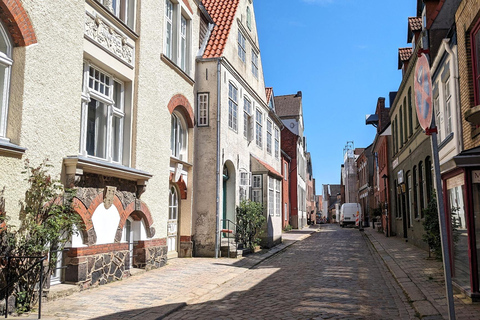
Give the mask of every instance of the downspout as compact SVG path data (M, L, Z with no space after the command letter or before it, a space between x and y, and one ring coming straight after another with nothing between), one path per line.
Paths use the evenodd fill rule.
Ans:
M452 58L451 60L452 62L450 65L450 72L453 76L454 80L454 85L455 89L454 89L456 101L455 100L457 106L459 98L460 100L460 95L458 82L459 78L458 71L458 61L456 55L453 51L449 44L451 39L443 39L443 43L446 50ZM463 150L463 141L462 137L463 135L463 131L461 117L461 111L459 112L460 108L455 108L457 111L456 120L457 124L457 131L460 135L455 139L456 141L457 151L460 152Z
M220 190L220 176L221 172L220 167L221 163L220 145L220 135L221 103L221 64L222 58L217 59L217 150L216 173L216 217L215 250L215 258L219 258L219 250L220 232L219 228L220 220L220 200L219 196Z

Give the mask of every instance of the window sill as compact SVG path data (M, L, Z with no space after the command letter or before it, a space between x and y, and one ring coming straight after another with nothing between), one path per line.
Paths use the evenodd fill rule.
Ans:
M137 181L137 185L145 185L146 183L153 175L146 172L121 165L111 163L97 159L80 156L69 156L64 159L64 164L66 168L66 174L81 175L85 172L108 176L133 181Z
M438 146L438 148L439 150L443 148L446 145L453 139L454 134L452 131Z
M190 167L194 166L192 164L179 159L172 156L170 158L170 162L176 164L181 164L185 167Z
M4 156L3 155L17 158L21 158L27 149L12 143L7 139L0 138L0 155Z
M161 56L161 60L164 62L175 71L185 80L191 85L193 85L195 82L192 78L175 63L162 53Z

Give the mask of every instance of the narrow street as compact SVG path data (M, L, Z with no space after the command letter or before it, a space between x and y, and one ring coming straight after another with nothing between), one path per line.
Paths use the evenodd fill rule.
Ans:
M45 303L43 307L42 319L219 319L416 319L415 310L365 234L353 228L342 229L337 225L321 225L319 229L292 231L286 237L301 239L288 246L282 244L279 249L285 248L276 254L261 258L250 256L240 259L221 259L199 258L173 260L165 267L110 284ZM37 315L31 314L27 319L33 319Z
M415 318L415 311L408 303L405 296L376 253L372 253L372 247L358 229L350 228L341 229L338 225L322 225L321 231L302 241L297 242L286 250L209 293L166 319L267 319L271 318L284 319L409 319Z

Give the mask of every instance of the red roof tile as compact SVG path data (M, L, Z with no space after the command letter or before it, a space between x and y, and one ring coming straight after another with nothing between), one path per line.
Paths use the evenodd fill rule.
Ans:
M265 88L266 94L266 99L267 103L269 103L271 96L273 92L273 88L271 87L267 87L269 88Z
M251 157L255 159L257 161L264 167L268 170L268 172L277 177L281 179L283 177L282 174L277 171L271 166L257 157L251 154Z
M421 31L422 29L422 18L420 17L409 17L408 20L409 24L409 28L412 32Z
M399 59L402 61L408 61L410 58L412 54L412 48L399 48Z
M220 57L223 53L224 49L235 15L240 0L204 0L203 4L209 14L213 20L215 24L204 52L203 58L211 58Z

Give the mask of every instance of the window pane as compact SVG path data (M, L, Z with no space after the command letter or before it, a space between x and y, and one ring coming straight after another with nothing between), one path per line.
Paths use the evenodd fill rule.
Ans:
M87 150L87 154L101 158L106 158L106 127L107 123L106 118L107 112L106 108L104 104L92 99L88 105L87 126L87 135L86 140Z
M113 117L112 130L112 136L113 134L112 141L112 160L116 162L121 162L122 137L121 135L122 129L122 118L120 117Z
M7 105L8 107L8 102L6 98L6 93L8 89L8 81L5 80L8 78L8 71L9 67L4 66L0 64L0 137L5 136L6 134L6 124L7 120L6 118L8 113ZM4 119L2 115L6 115Z

